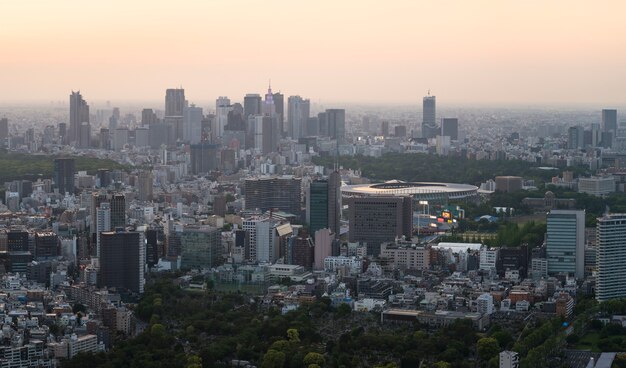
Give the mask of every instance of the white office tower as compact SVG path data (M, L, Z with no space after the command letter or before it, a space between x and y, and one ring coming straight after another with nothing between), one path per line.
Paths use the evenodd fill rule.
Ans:
M111 211L109 203L101 203L99 207L96 210L96 228L97 256L100 257L100 233L106 231L111 231Z
M479 296L476 301L477 303L477 311L482 314L491 315L494 311L493 295L486 293Z
M202 132L202 126L203 112L202 108L196 107L193 103L191 106L184 108L183 113L183 138L185 142L189 142L191 144L195 144L200 143Z
M499 367L502 368L518 368L520 359L518 353L511 351L502 351L499 355Z
M597 253L596 262L596 300L601 301L626 297L626 214L609 214L597 219L596 234Z
M584 249L585 211L577 210L552 210L547 216L547 227L546 252L548 263L548 273L553 274L564 273L573 275L578 279L584 278Z
M216 101L216 137L222 137L224 132L224 128L228 122L228 113L232 110L232 106L230 102L230 99L224 96L220 96Z

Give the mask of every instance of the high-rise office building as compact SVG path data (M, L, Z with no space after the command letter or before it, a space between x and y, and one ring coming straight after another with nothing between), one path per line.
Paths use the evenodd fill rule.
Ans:
M108 203L111 211L111 229L115 229L119 227L125 228L126 224L126 206L125 195L121 193L94 192L92 195L91 212L92 223L91 226L91 234L96 234L97 228L95 221L97 220L97 214L96 212L102 203Z
M148 125L156 123L158 121L156 113L151 109L147 108L142 110L142 114L141 123L143 125Z
M455 141L458 140L458 118L443 118L441 121L441 134L439 135L445 136L449 136L451 140Z
M603 109L602 112L602 128L604 132L612 132L615 134L617 131L617 110L615 109Z
M205 173L219 169L220 157L219 145L205 142L190 145L191 161L191 171L194 175Z
M215 134L214 134L216 138L222 137L224 133L224 129L228 122L228 114L233 108L228 98L224 96L220 96L216 101L216 125Z
M301 179L290 176L282 177L268 177L250 178L245 180L245 209L250 210L260 209L263 212L275 209L276 210L283 211L295 215L299 218L301 217Z
M86 122L84 122L80 124L79 129L78 143L78 147L83 148L90 148L91 146L91 127L90 123Z
M338 145L344 143L345 135L345 109L326 109L326 116L328 121L328 125L329 133L330 137L337 140Z
M307 196L306 219L311 233L315 234L318 230L326 228L332 232L335 237L339 237L340 225L340 203L341 195L340 190L341 180L340 175L337 171L333 171L327 179L319 180L313 180L310 184Z
M285 132L284 123L285 116L284 111L284 95L278 91L277 93L273 93L272 100L274 104L277 119L278 119L279 128L278 129L280 137L284 136Z
M89 123L89 107L86 102L81 96L80 91L76 92L72 91L70 98L70 118L69 137L68 142L78 142L80 135L80 127L82 123Z
M278 125L275 117L259 115L253 116L254 120L254 147L263 154L268 154L277 150L279 139Z
M547 216L546 255L548 263L548 270L549 274L565 273L573 275L581 280L584 276L585 212L584 210L551 210Z
M244 119L247 120L248 116L253 115L260 115L262 112L262 97L258 94L247 94L244 98Z
M381 134L384 138L385 137L389 136L389 122L387 121L382 121L381 126Z
M54 161L53 179L55 188L58 188L60 194L68 193L73 194L74 192L74 184L75 164L75 160L72 158L56 158Z
M195 144L200 143L202 136L202 131L203 109L192 104L192 105L188 107L184 107L183 112L183 140L191 144Z
M181 247L181 268L186 269L199 269L216 267L222 263L221 233L219 229L207 226L200 227L188 227L184 229L180 237Z
M568 129L568 149L579 149L584 147L584 130L582 126L573 126Z
M8 142L7 142L9 134L8 125L8 119L6 118L1 118L0 121L0 147L2 147L6 146Z
M60 144L68 144L68 137L67 124L65 123L59 123L58 127L59 133L59 138L58 140Z
M35 240L35 252L34 256L36 260L44 260L54 258L60 255L59 238L54 232L50 231L41 231L35 233L34 242Z
M349 242L367 242L367 254L378 256L380 252L380 245L384 242L395 241L396 237L400 237L404 236L409 240L412 235L412 199L408 196L394 196L392 197L374 196L368 197L352 197L347 199L348 208L349 238Z
M183 117L183 110L186 104L185 98L185 94L184 89L167 89L165 99L165 117Z
M95 233L96 239L96 256L99 257L100 255L100 250L101 246L100 235L103 232L112 230L111 223L111 209L109 203L104 202L100 204L98 208L96 208L96 217L95 221L96 227Z
M29 251L29 234L26 230L12 229L7 232L7 250L10 252L25 252Z
M306 99L306 100L299 96L290 96L288 99L288 117L287 121L288 127L288 136L296 140L305 136L307 122L310 115L310 100Z
M274 95L271 89L271 85L270 85L263 101L261 110L261 114L275 118L277 127L276 126L277 131L280 126L280 121L279 117L276 112L276 106L274 102ZM279 138L281 135L279 131Z
M151 171L141 171L138 176L138 197L139 201L151 201L153 196L153 175Z
M597 219L596 234L596 299L601 302L612 299L626 297L626 262L623 261L626 259L626 214L607 214L602 217Z
M144 276L145 250L143 239L143 234L138 232L127 232L119 229L115 231L103 232L100 235L101 248L99 261L100 265L98 279L98 285L101 287L113 287L128 290L137 293L143 293L145 281Z
M422 138L435 138L438 132L436 120L436 97L428 95L423 98L423 108L422 131Z

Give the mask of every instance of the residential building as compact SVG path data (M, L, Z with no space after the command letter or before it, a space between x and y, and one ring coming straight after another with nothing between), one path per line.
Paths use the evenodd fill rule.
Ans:
M626 297L626 214L609 214L597 219L596 233L596 250L597 254L596 271L596 299L601 302L607 300Z

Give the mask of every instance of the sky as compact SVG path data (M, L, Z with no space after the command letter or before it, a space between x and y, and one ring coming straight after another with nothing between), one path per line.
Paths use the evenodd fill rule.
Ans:
M300 95L319 103L419 103L428 90L439 100L464 105L478 104L545 105L555 104L612 106L626 104L626 1L540 0L511 1L483 0L393 0L381 1L359 0L179 0L175 1L143 0L26 0L20 1L0 0L0 101L67 101L71 90L80 90L87 101L163 101L166 88L183 87L190 102L211 101L223 95L240 102L246 93L264 93L271 78L272 88L288 95Z

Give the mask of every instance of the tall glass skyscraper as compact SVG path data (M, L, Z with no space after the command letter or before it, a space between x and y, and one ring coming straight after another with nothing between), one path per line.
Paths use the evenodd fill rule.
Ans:
M585 211L577 210L552 210L547 216L547 230L546 253L548 264L548 274L564 273L571 274L580 279L584 278L584 240L585 218Z
M605 301L610 299L626 297L626 214L610 214L598 219L597 223L596 232L597 251L596 264L597 275L596 278L596 299L599 301Z

